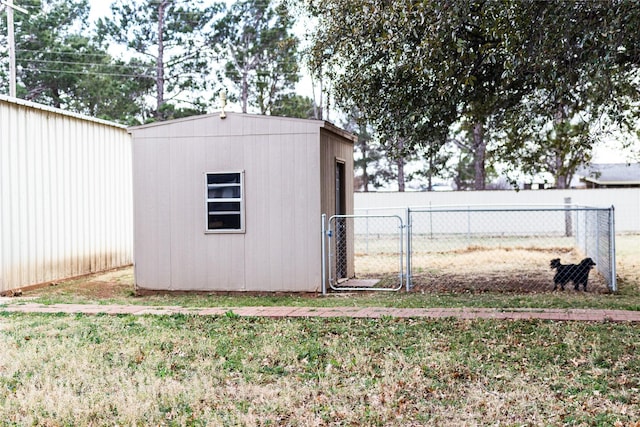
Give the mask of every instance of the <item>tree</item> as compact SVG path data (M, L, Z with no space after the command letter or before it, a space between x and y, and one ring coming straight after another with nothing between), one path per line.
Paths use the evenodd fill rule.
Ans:
M425 160L422 168L410 174L408 179L411 181L417 179L426 178L426 185L421 186L421 188L427 191L434 191L434 178L451 179L453 176L448 168L453 154L442 147L437 148L438 151L433 151L434 146L425 146L425 152L420 153Z
M353 103L366 106L365 113L379 131L396 141L402 141L408 150L428 144L434 146L433 153L445 143L449 127L462 116L468 116L475 124L474 139L477 171L476 186L482 189L484 185L484 162L486 146L483 126L494 111L504 107L517 92L515 82L503 80L501 40L497 35L506 24L505 12L501 4L490 2L422 2L418 3L333 0L311 3L312 8L322 6L321 23L314 52L315 59L331 66L328 72L336 86L336 99L347 108Z
M148 64L139 63L135 58L126 63L121 60L116 60L108 56L103 56L102 64L96 63L89 72L85 73L73 90L73 96L70 100L68 108L83 114L128 125L140 124L144 118L145 98L151 91L153 87L153 79L142 73L149 69Z
M23 4L29 11L28 15L20 13L14 15L16 35L18 95L25 99L109 120L115 120L124 123L134 123L140 112L140 100L147 92L151 81L145 75L147 65L134 61L127 62L114 60L103 47L90 37L88 26L89 5L86 0L42 2L36 0ZM0 20L0 34L6 34L4 20Z
M250 106L258 109L262 115L270 113L274 105L284 96L289 94L299 79L299 70L297 52L298 40L292 33L293 20L284 3L275 4L270 0L239 0L234 3L223 18L216 24L214 33L209 37L209 43L214 46L220 59L226 61L221 77L226 79L234 89L229 98L239 102L243 113L247 112Z
M343 125L344 129L356 135L358 139L354 146L354 173L356 174L354 178L354 189L368 192L370 187L379 188L391 180L395 178L389 167L385 167L382 163L385 157L378 144L375 143L370 127L363 119L359 111L354 109L348 115L346 120Z
M540 33L531 42L536 46L535 80L532 91L517 105L506 113L501 127L507 130L500 156L511 165L512 170L518 169L532 175L548 171L553 177L557 188L568 188L576 168L590 160L593 147L603 134L601 125L606 122L626 132L633 128L639 114L637 80L640 54L636 42L630 39L625 29L640 22L638 9L627 1L614 1L592 2L550 3L540 10L537 20L542 28L561 28L554 38Z
M295 118L310 119L314 118L314 107L313 100L307 97L291 93L278 97L273 103L270 110L271 115L276 116L291 117Z
M101 39L117 43L124 46L141 61L153 63L155 84L155 104L150 111L155 120L165 120L166 103L190 104L195 105L197 111L204 102L202 93L208 88L210 70L205 40L202 35L221 6L215 3L207 7L202 7L203 1L180 2L175 0L116 0L111 6L113 18L100 18L97 23L98 33Z
M30 100L41 102L59 108L66 104L67 95L81 77L88 61L79 55L89 55L97 53L87 38L80 35L83 29L87 29L88 5L86 0L80 0L69 2L59 1L46 7L39 1L34 4L25 5L29 11L29 16L21 13L14 14L16 59L16 73L18 88L18 96ZM6 34L5 19L0 21L1 34ZM74 25L79 27L80 32L73 32Z
M402 135L405 146L411 149L427 144L434 145L434 152L443 145L449 128L462 120L471 125L470 148L474 158L474 188L483 189L486 181L487 143L488 129L494 135L505 128L505 119L539 94L551 94L554 100L545 111L553 116L560 104L567 105L564 97L569 93L575 94L577 100L591 99L590 106L597 105L589 96L600 93L598 110L620 115L619 100L634 92L628 90L632 81L629 66L637 67L638 50L627 30L640 22L637 9L629 1L619 0L575 2L544 2L513 0L505 2L469 1L378 2L373 0L309 0L310 11L317 13L320 25L313 52L316 63L321 63L334 84L336 99L346 110L353 105L364 106L363 112L379 132L392 136ZM589 111L577 108L571 103L572 111Z

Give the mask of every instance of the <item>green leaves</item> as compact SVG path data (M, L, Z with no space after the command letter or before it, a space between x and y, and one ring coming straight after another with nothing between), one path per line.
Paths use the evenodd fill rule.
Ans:
M474 2L464 1L378 2L371 0L310 0L310 10L316 13L320 24L312 51L314 68L332 81L336 100L344 109L359 108L382 139L395 140L402 135L410 148L431 145L436 151L443 146L451 129L466 120L486 128L483 133L488 136L502 134L516 122L520 129L530 126L549 126L542 118L553 117L557 104L571 108L571 117L607 115L613 121L622 122L620 111L627 111L638 100L637 83L631 70L637 70L640 49L626 30L640 25L640 12L627 1L583 2L540 2L534 1ZM491 141L474 140L476 171L481 171L486 147L509 141L495 139ZM586 160L595 138L576 135L574 139L564 139L564 145L581 145L582 160ZM540 148L549 150L554 142L546 138ZM476 176L477 188L483 188L484 175ZM544 170L540 164L533 163L531 169ZM514 156L497 160L515 160Z

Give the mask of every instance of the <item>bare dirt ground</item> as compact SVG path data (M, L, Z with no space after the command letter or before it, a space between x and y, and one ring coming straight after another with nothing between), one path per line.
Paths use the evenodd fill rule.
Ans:
M469 293L497 292L502 293L539 293L552 291L554 270L549 269L549 261L553 258L560 257L563 263L578 262L583 255L566 248L485 248L478 246L444 253L431 253L422 257L418 252L414 258L413 277L414 291L426 293L452 292ZM31 290L25 296L36 296L61 294L81 296L95 300L134 296L134 278L132 266L120 269L91 275ZM616 242L617 274L619 287L626 287L640 290L640 234L617 235ZM382 255L375 260L382 273L368 272L358 276L383 278L383 284L393 285L394 277L389 274L396 266L397 260L391 256L387 261ZM594 293L609 293L604 277L592 269L589 279L588 291ZM571 283L565 288L565 292L575 292ZM359 261L356 256L356 270Z
M561 258L564 264L580 262L582 255L570 249L560 248L495 248L471 247L466 249L432 255L424 259L428 268L417 267L412 280L417 292L487 292L534 293L552 291L555 271L550 268L549 263L552 258ZM588 292L605 293L610 292L605 280L595 269L590 272ZM569 283L564 289L573 291L573 283Z

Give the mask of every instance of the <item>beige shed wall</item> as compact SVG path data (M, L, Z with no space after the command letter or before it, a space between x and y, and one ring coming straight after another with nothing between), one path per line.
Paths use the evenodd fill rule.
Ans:
M138 288L161 290L287 291L318 291L321 285L320 204L320 158L319 127L322 122L247 115L229 114L225 121L213 115L148 127L133 128L134 146L135 254L135 280ZM245 187L245 233L206 234L205 173L244 171Z

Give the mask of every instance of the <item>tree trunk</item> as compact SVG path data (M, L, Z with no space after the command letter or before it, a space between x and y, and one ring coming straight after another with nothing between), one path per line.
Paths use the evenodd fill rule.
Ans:
M564 171L564 159L562 154L562 150L555 150L555 157L555 187L559 189L565 189L567 186L566 177ZM565 141L564 129L562 127L565 118L564 107L562 103L558 103L554 120L556 128L556 143Z
M404 171L405 161L403 156L404 150L404 139L399 137L398 142L398 155L397 164L398 172L397 176L398 186L398 192L405 192L405 176Z
M241 103L242 113L247 113L248 107L248 99L249 89L248 76L248 72L245 68L245 70L243 70L242 78L241 99Z
M486 142L484 139L484 131L482 122L478 122L474 125L473 132L474 162L475 179L474 184L474 190L485 190L486 180L485 166L486 150Z
M164 42L163 38L165 10L166 6L168 5L166 0L162 0L158 5L158 25L157 29L158 39L158 54L156 66L156 79L157 101L157 106L155 115L157 120L162 120L163 118L162 108L165 104L164 95Z
M362 175L363 189L364 192L368 192L369 180L367 168L367 143L363 141L361 148L362 153L363 157L363 161L362 165L363 171Z
M433 191L433 184L432 180L433 174L433 162L434 164L433 154L429 153L429 163L428 168L429 168L427 173L428 183L427 191Z
M556 183L555 187L559 189L564 189L567 187L566 182L566 178L563 172L563 159L561 153L556 151L555 156L555 177Z

